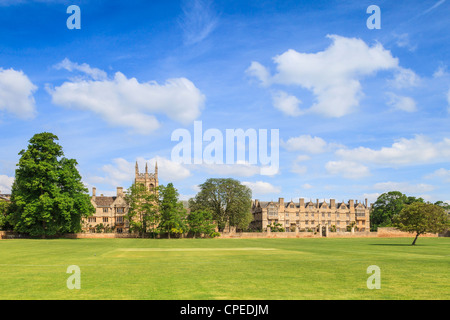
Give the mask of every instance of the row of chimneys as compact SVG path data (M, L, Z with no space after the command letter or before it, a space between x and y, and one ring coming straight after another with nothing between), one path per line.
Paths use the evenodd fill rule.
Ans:
M117 187L117 196L122 196L124 195L123 191L123 187ZM92 195L95 199L96 195L96 189L94 186L92 189ZM103 197L103 194L102 194L99 196Z
M336 206L336 202L335 199L330 199L330 205L331 207L335 207ZM356 201L356 205L358 204L358 200L353 201L355 200L349 200L349 204L352 208L354 206L355 202ZM300 206L305 206L305 203L304 198L300 198L299 200ZM284 206L284 198L279 198L278 203L281 205L279 206ZM316 206L318 209L319 205L319 199L316 199ZM365 207L368 207L368 200L366 197L365 202ZM259 202L259 200L255 200L256 206Z

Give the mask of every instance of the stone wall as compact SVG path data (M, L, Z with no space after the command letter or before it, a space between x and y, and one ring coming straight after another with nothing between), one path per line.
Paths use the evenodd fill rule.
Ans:
M416 234L414 233L403 232L396 229L394 228L386 227L384 228L378 228L377 235L378 233L378 237L415 237ZM438 234L422 234L424 235L420 235L420 237L438 237Z

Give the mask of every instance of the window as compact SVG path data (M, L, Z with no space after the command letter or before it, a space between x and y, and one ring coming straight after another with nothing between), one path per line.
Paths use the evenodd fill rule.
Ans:
M116 212L119 213L124 213L124 208L116 208Z
M299 216L299 212L297 212L296 214L297 218Z
M106 213L108 212L108 208L103 208L103 212Z
M117 233L122 233L123 231L123 229L122 228L118 228L116 229Z
M96 218L94 217L89 217L88 220L88 222L92 222L95 223L96 222Z
M116 220L117 223L123 223L123 217L121 216L119 217L117 217Z
M103 222L108 222L108 217L103 217Z
M326 217L325 216L324 212L323 214L322 212L322 218Z
M271 206L268 206L268 216L278 216L278 212L277 208L273 205L269 205Z

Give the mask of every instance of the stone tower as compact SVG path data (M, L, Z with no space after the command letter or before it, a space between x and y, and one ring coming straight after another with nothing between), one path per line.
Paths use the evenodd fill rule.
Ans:
M136 160L135 171L135 184L140 183L141 183L146 186L147 190L151 190L158 187L159 183L158 178L158 170L157 161L155 164L155 169L154 173L149 173L148 171L148 167L147 162L145 168L145 173L140 173L139 170L137 161Z

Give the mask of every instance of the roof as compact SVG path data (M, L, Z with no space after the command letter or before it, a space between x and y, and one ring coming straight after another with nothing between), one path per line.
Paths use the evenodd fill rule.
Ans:
M97 206L98 207L110 207L114 202L117 197L115 196L101 196L99 197L95 197L93 200Z

